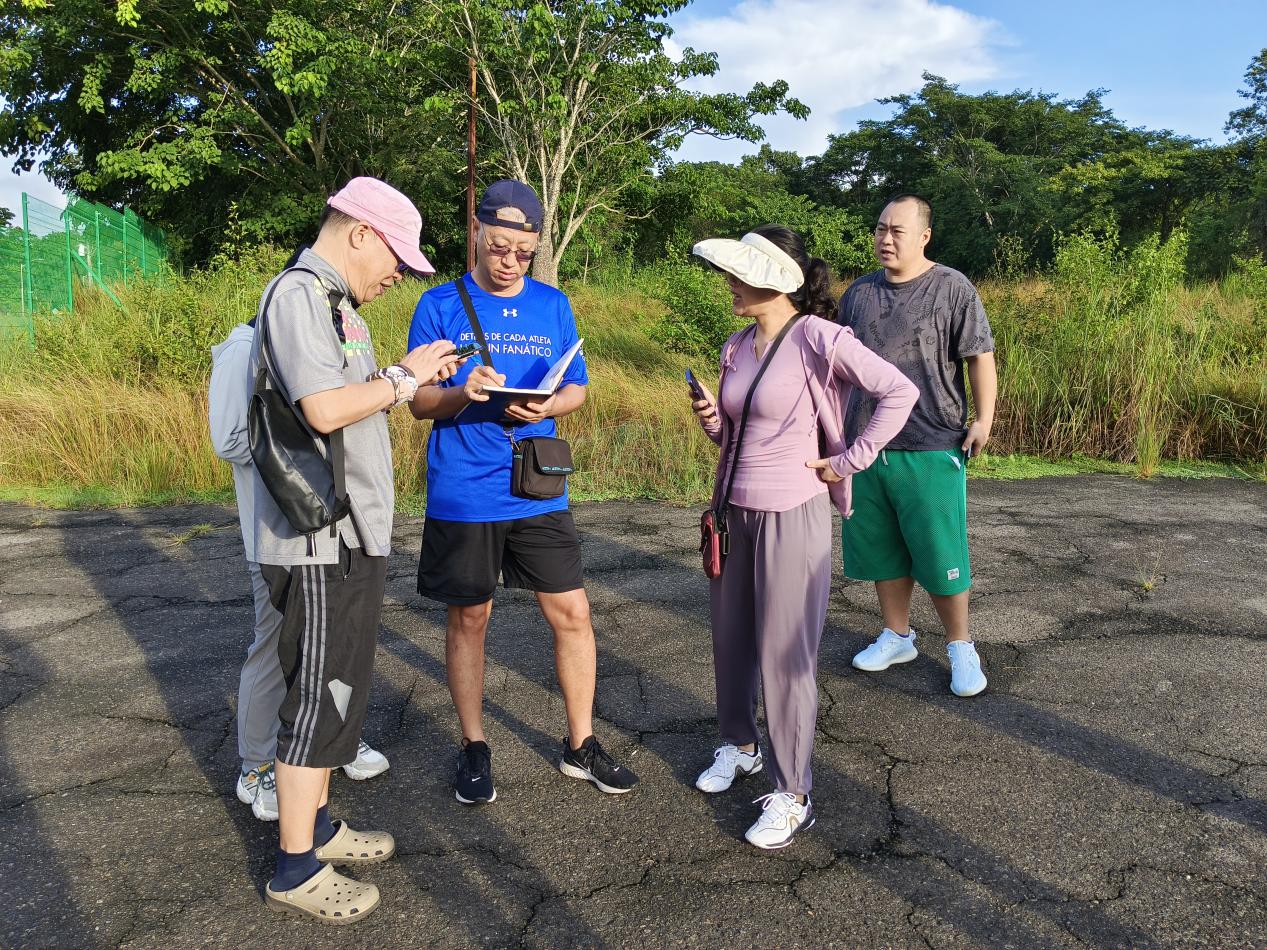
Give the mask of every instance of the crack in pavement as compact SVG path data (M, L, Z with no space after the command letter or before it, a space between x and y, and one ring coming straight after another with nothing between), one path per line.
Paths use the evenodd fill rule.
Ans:
M813 834L779 857L755 856L733 837L736 803L715 802L711 825L692 795L682 747L714 737L705 584L688 550L695 513L633 503L577 507L599 637L599 728L636 760L646 788L613 811L543 779L523 778L524 756L558 743L528 723L563 707L537 635L543 630L530 596L501 592L488 687L489 714L522 740L519 755L500 760L515 770L521 811L457 816L437 810L432 778L402 762L389 780L363 787L341 782L339 795L359 821L413 815L455 846L400 850L402 867L446 911L444 923L406 887L383 893L400 918L383 914L363 932L378 945L480 938L493 943L631 943L652 919L687 944L709 938L691 907L716 905L736 886L762 900L757 944L788 932L844 940L831 926L838 882L862 874L894 941L955 948L976 941L1145 946L1173 942L1196 903L1182 888L1236 902L1238 927L1267 926L1262 886L1251 876L1267 830L1254 790L1261 757L1248 752L1260 726L1247 712L1261 707L1251 672L1263 660L1264 623L1247 623L1240 602L1262 594L1243 565L1267 555L1267 531L1245 532L1245 543L1167 565L1168 585L1159 597L1141 603L1130 589L1131 551L1190 516L1218 521L1231 491L1243 512L1267 510L1267 496L1256 486L1181 487L1169 507L1152 501L1167 485L1091 479L1070 487L975 485L970 503L975 530L1000 534L983 560L989 572L972 600L993 689L973 705L949 706L943 662L914 664L904 679L821 671L816 773L851 809L834 815L827 799ZM197 923L218 900L153 900L132 883L59 871L76 863L75 843L106 808L143 815L154 827L155 857L194 811L237 863L216 886L240 934L263 920L251 881L271 859L271 834L245 815L232 791L234 713L223 697L234 690L252 606L235 539L217 537L165 549L163 537L221 517L207 507L145 514L61 516L8 561L0 599L25 586L42 589L14 603L23 624L59 602L88 615L0 634L0 680L7 717L2 751L13 757L39 738L35 715L82 718L87 740L55 738L104 775L69 772L53 791L10 784L19 795L6 820L40 827L50 846L40 875L73 895L103 897L120 907L103 931L113 943L198 942ZM391 562L381 661L390 661L391 681L371 697L371 715L402 751L449 740L451 724L435 725L433 703L444 703L443 610L409 594L420 521L401 518L397 536L411 541ZM850 643L877 619L870 589L836 578L824 655L845 666ZM1124 656L1150 654L1198 672L1200 691L1166 671L1176 689L1153 693ZM93 720L106 732L143 735L145 765L94 759ZM1031 606L1057 621L1051 635L1013 643L989 643L991 624L1024 621ZM68 944L86 939L33 887L18 931L46 914L49 939ZM1048 834L1029 808L1050 808L1058 795L1086 800L1073 828ZM956 794L922 792L949 780L994 823L974 831L954 809ZM453 898L425 882L432 859L452 861L463 898ZM93 664L96 643L131 646L146 664ZM1116 865L1106 868L1067 837L1103 836ZM1059 510L1075 497L1122 510L1069 519ZM1093 673L1071 684L1052 681L1052 670L1074 657ZM1149 843L1150 827L1188 848L1173 860ZM1236 733L1193 732L1197 716L1225 718ZM221 626L221 611L242 627L243 639L203 635ZM884 941L886 935L863 920L849 938ZM989 801L997 788L1000 802L1023 802L1020 820ZM16 533L31 530L13 508L0 508ZM1099 828L1088 815L1112 814L1123 827ZM111 562L96 556L103 538L121 553ZM950 757L953 778L939 776L939 761ZM577 833L587 840L583 853L568 846ZM484 843L460 840L476 828ZM650 854L642 842L663 834Z

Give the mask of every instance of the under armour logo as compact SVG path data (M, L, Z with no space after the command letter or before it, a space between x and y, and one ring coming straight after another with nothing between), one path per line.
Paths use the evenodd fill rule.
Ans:
M503 317L517 317L518 315L517 308L503 308L502 315L503 313Z

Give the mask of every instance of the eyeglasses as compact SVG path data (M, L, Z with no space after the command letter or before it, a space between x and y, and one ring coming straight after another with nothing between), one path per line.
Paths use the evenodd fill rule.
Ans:
M375 233L392 254L397 262L395 273L404 275L411 268L401 259L381 232L371 226L371 230Z
M512 252L513 248L509 246L498 246L485 241L484 245L486 250L494 256L501 258ZM537 252L533 251L529 252L525 251L514 251L514 256L519 263L529 263L533 261Z

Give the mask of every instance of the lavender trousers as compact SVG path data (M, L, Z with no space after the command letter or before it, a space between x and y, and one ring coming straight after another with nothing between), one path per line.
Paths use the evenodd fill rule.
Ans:
M721 576L711 581L711 613L719 729L723 741L740 745L759 741L756 713L760 685L769 736L768 751L777 790L808 795L812 786L811 762L817 715L816 665L831 585L831 508L828 494L822 493L788 512L770 512L732 507L727 514L730 547Z

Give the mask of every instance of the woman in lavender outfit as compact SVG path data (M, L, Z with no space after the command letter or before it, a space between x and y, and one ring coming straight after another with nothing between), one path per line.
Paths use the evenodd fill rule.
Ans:
M744 837L759 849L781 848L813 823L811 758L817 713L816 664L831 587L831 503L847 518L850 513L850 476L867 468L903 425L919 393L899 371L857 341L850 330L830 321L835 309L826 262L808 256L801 236L788 228L768 224L736 240L712 239L698 243L692 251L726 274L736 315L753 320L722 347L718 401L707 390L692 404L702 428L721 449L713 502L723 506L730 544L721 575L711 581L711 613L719 728L722 744L695 784L705 793L725 792L737 777L763 769L756 719L759 684L764 702L775 791L756 800L763 809ZM855 386L877 398L877 408L865 431L850 445L845 445L845 414ZM734 455L740 428L743 432L738 459Z

